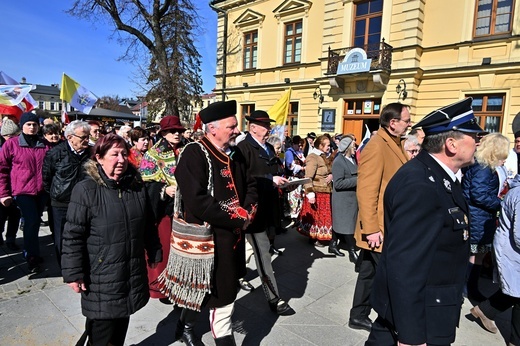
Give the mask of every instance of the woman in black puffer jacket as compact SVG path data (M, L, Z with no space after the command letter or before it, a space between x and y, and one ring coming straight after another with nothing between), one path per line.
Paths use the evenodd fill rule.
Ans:
M153 266L162 260L162 253L157 233L150 213L144 185L137 171L128 162L128 150L123 138L112 134L101 138L93 148L93 159L85 164L87 177L73 188L63 237L62 272L64 280L76 292L81 294L82 313L87 317L86 326L86 334L89 338L89 345L123 345L129 321L129 316L144 306L149 301L148 283L145 256L145 248L150 259L148 265Z

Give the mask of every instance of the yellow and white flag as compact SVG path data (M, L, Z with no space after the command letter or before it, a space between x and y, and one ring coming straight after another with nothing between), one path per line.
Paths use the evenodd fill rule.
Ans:
M60 98L64 101L68 102L71 106L85 114L89 114L91 110L98 98L91 92L68 76L63 72L61 89L60 94Z
M291 93L292 89L290 88L267 112L271 119L275 120L275 125L280 125L284 126L285 125L289 109Z

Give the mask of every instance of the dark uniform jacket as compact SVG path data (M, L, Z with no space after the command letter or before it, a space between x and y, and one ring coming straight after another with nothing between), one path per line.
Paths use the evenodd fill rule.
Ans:
M71 194L74 187L78 182L84 178L85 173L82 165L90 158L90 147L83 151L81 155L78 155L73 152L68 141L63 141L47 152L44 159L42 172L44 189L50 195L51 201L51 205L57 207L67 207L70 200Z
M270 143L265 143L270 153L267 153L251 135L248 133L244 140L239 143L238 146L246 159L248 169L250 174L255 178L258 189L258 210L254 221L247 229L247 233L256 233L265 231L267 226L280 226L281 220L281 207L278 188L273 185L273 176L279 176L283 175L283 171L281 167L279 159L276 155L273 147Z
M442 168L426 151L422 151L417 157L406 164L396 173L389 183L384 196L385 226L385 235L382 254L372 288L371 303L378 314L394 326L400 342L411 344L449 344L453 342L460 315L463 288L469 255L468 208L461 189Z
M245 248L244 235L242 228L247 218L247 214L254 216L258 199L255 180L247 172L244 157L238 148L232 148L230 155L226 155L214 146L205 136L200 142L204 145L210 156L214 190L213 198L207 189L209 168L207 158L198 144L188 144L182 152L174 174L176 179L178 188L181 192L184 206L185 218L186 222L201 224L205 221L211 225L214 234L215 254L214 269L211 294L205 306L212 308L225 306L233 302L237 294L237 281L246 274L245 259Z
M74 187L68 209L63 236L62 273L64 281L68 283L83 279L87 286L87 291L81 293L82 314L91 319L111 319L128 317L145 305L149 299L147 272L145 258L145 248L152 263L160 262L162 258L161 245L153 221L143 183L138 173L131 165L118 183L108 178L94 161L89 161L86 165L87 177Z

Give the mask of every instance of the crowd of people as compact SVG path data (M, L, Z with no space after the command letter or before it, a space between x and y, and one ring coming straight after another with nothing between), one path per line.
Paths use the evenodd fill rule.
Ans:
M266 111L256 110L246 117L249 129L242 134L238 129L236 101L215 102L199 112L204 129L195 131L185 126L177 116L163 116L158 126L144 127L125 125L115 127L96 121L75 120L66 125L28 113L2 119L0 145L0 243L13 252L22 251L30 272L38 272L43 265L38 236L45 209L53 235L56 255L65 282L81 296L82 311L86 317L85 332L80 341L95 345L123 345L131 316L152 298L182 308L174 337L188 345L203 345L194 328L201 308L209 308L211 332L217 345L235 345L231 321L238 289L251 291L255 288L245 279L247 264L253 256L269 309L276 315L291 315L297 312L281 297L271 259L285 253L276 246L276 237L292 228L308 239L309 246L324 248L335 257L345 257L345 250L358 275L348 320L349 327L370 332L366 345L448 345L454 341L463 295L476 304L471 312L489 332L496 333L495 316L513 306L510 345L520 345L520 301L519 284L520 244L516 216L519 195L520 131L511 152L508 138L498 133L486 134L477 124L469 98L434 111L412 127L410 108L400 103L390 103L381 110L379 128L367 143L360 144L354 134L309 134L282 138L270 134L272 121ZM489 298L479 291L479 277L494 270L499 289ZM212 236L203 239L191 228L176 229L181 218L185 225L208 225ZM23 232L23 245L16 242L19 227ZM368 317L374 309L379 316L374 322ZM209 289L201 290L205 276Z

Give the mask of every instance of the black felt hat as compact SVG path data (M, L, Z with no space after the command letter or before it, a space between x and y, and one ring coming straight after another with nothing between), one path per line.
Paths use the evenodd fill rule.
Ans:
M453 130L468 133L484 133L485 131L479 126L475 117L471 106L472 102L472 98L467 98L436 110L427 115L412 128L422 128L426 135L436 134Z
M209 105L205 108L200 111L199 114L201 121L205 124L209 123L213 121L220 120L232 116L236 115L237 105L235 99L230 101L221 101L215 102Z
M268 125L272 122L275 122L275 120L269 118L269 116L267 112L260 110L256 110L252 112L250 116L245 116L246 120L253 123L259 123L264 125Z

